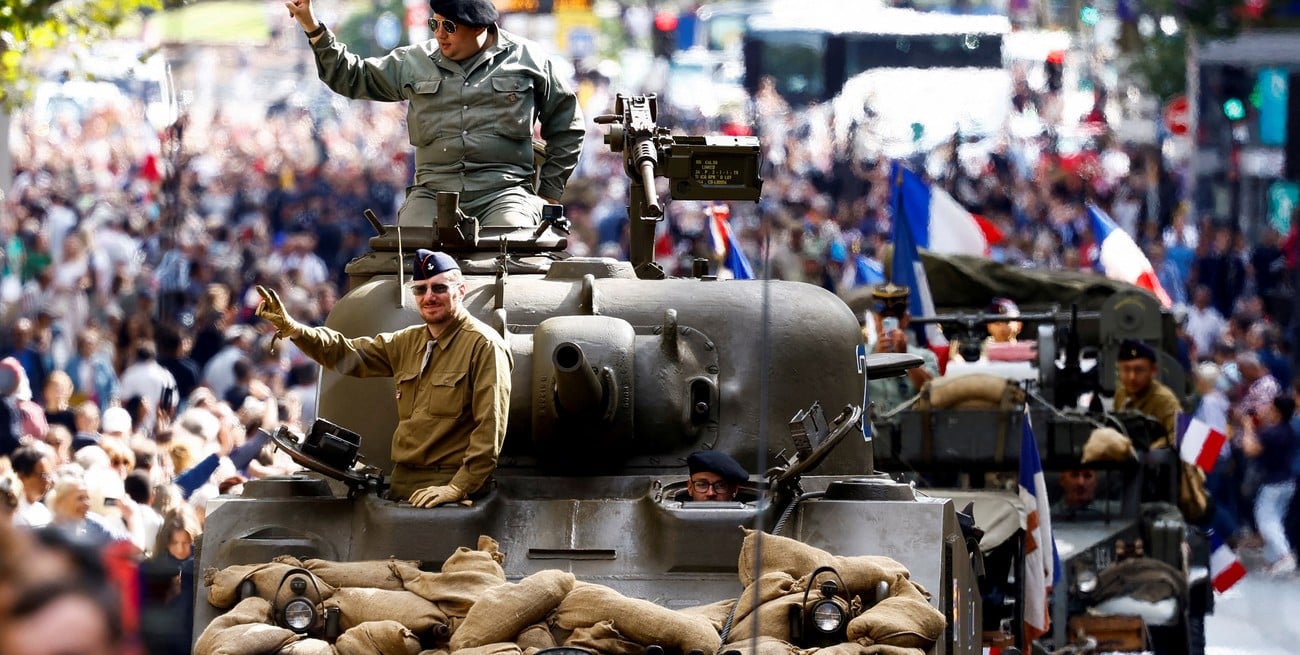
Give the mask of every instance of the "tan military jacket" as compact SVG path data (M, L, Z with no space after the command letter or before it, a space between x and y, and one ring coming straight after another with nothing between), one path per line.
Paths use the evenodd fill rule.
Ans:
M537 195L559 200L578 161L585 129L576 95L535 44L492 25L495 43L463 64L444 58L434 40L397 48L380 58L363 58L351 52L329 30L312 46L320 79L334 91L350 98L392 102L408 101L407 125L410 142L415 148L415 183L442 191L484 191L532 185L534 169L533 133L536 122L547 145Z
M1166 437L1151 444L1151 448L1170 447L1175 441L1177 422L1177 414L1183 409L1174 392L1157 380L1153 380L1151 385L1144 393L1131 397L1121 384L1116 391L1113 406L1118 411L1131 410L1141 412L1159 420L1166 430Z
M450 482L469 494L479 489L494 470L506 434L511 388L512 357L502 338L486 324L462 312L426 356L426 344L432 340L424 323L395 332L368 337L347 338L335 330L324 327L307 328L293 340L306 355L339 373L357 377L394 377L399 418L392 444L392 460L400 466L452 473ZM396 473L393 482L395 495L404 499L413 489L402 492Z

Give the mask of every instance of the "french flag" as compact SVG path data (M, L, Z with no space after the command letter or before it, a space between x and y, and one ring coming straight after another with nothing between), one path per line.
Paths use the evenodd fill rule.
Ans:
M891 171L893 212L892 225L893 256L890 277L892 283L910 288L909 310L914 317L933 316L937 313L925 270L919 254L911 211L917 211L914 195L909 197L914 201L909 203L908 187L919 185L925 188L924 182L894 160ZM925 325L924 336L928 347L946 349L948 343L937 325Z
M1217 534L1211 532L1209 536L1211 541L1210 570L1211 582L1215 590L1219 593L1223 593L1234 585L1246 575L1246 569L1229 546L1220 539Z
M1048 603L1052 588L1060 574L1060 564L1051 523L1050 504L1045 478L1029 415L1027 410L1023 422L1018 484L1020 501L1027 510L1025 545L1025 596L1024 619L1027 643L1047 633L1050 628L1050 609Z
M1223 432L1196 418L1180 414L1178 420L1179 444L1180 457L1185 462L1199 467L1208 474L1216 465L1227 438Z
M1152 292L1164 308L1170 308L1173 302L1161 285L1149 260L1128 234L1121 229L1104 211L1093 205L1088 205L1087 209L1095 241L1094 266L1109 279L1130 283Z
M729 224L730 212L729 206L723 203L709 205L706 210L708 229L709 246L714 255L721 258L723 267L730 271L734 279L752 279L756 276Z
M902 179L894 188L907 216L917 247L939 253L981 256L988 256L991 248L1003 239L1003 235L993 224L982 217L971 213L964 208L943 189L929 185L923 179L894 162L894 168L903 171Z

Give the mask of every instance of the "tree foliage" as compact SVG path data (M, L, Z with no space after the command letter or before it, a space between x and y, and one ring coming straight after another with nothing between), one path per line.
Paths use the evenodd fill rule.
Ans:
M1165 100L1185 92L1187 33L1194 33L1199 42L1230 38L1251 27L1266 24L1270 19L1266 3L1262 4L1251 0L1144 0L1130 3L1138 10L1121 31L1121 44L1129 56L1128 72L1139 80L1148 91ZM1153 36L1144 38L1138 35L1136 24L1145 17L1155 23L1166 17L1175 17L1181 29L1171 37L1158 32Z
M0 6L0 110L14 107L26 101L34 74L33 63L40 55L71 42L88 43L105 37L126 19L141 11L154 11L161 8L162 0L27 0L23 2L7 2Z

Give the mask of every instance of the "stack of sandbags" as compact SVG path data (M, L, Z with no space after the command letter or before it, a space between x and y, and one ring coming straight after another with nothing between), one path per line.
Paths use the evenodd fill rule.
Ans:
M546 570L534 574L515 584L507 583L488 589L478 601L471 606L464 621L459 625L450 640L449 647L452 652L503 642L513 641L532 626L546 618L570 593L575 583L574 575L558 570ZM540 640L540 635L534 634L534 640Z
M504 571L501 566L504 556L500 551L497 542L486 536L479 538L477 551L461 546L446 560L438 573L408 570L402 567L394 567L393 572L402 580L403 588L433 603L450 621L453 627L466 617L471 607L490 589L506 582Z
M255 595L271 603L276 602L276 595L287 573L300 567L298 562L290 558L276 558L283 561L274 561L269 563L245 565L233 565L220 570L211 567L203 572L203 584L208 587L208 602L215 607L225 609L232 607L239 601L240 586L247 580L251 580L254 585ZM334 588L321 580L316 579L322 599L328 598L335 592ZM283 593L288 591L286 586Z
M609 642L608 649L620 645L634 644L644 650L645 646L658 644L670 651L690 652L696 649L706 655L714 655L721 645L721 637L708 618L675 611L644 600L629 598L605 586L578 582L555 610L550 626L565 636L564 645L590 647L585 644L598 640ZM603 651L626 655L621 650Z
M923 386L918 400L912 408L918 410L945 409L1010 409L1024 403L1026 393L1013 381L1003 377L984 373L974 373L952 377L943 377L930 380Z
M194 650L195 655L261 655L265 653L275 653L301 639L299 635L290 630L270 624L271 605L267 600L257 597L249 597L239 602L233 609L219 616L210 623L196 642Z

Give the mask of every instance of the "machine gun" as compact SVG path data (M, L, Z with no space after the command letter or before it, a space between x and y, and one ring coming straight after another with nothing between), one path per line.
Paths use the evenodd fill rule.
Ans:
M640 279L663 279L664 271L653 260L655 223L663 219L664 212L655 184L655 177L667 177L670 198L681 200L735 200L758 201L763 181L759 178L760 149L757 137L701 136L673 136L668 128L657 127L657 99L654 94L629 96L620 94L616 98L615 113L596 117L594 122L610 126L604 140L613 152L624 154L625 170L630 180L630 204L628 208L631 227L630 261Z

